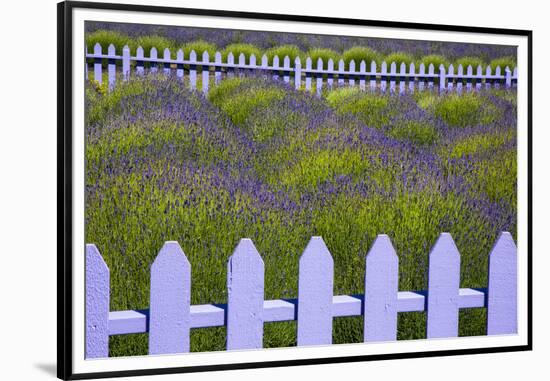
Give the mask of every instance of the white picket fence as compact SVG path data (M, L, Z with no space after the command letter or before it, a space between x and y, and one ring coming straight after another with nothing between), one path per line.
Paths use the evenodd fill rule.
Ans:
M197 52L191 51L187 60L182 49L177 51L175 60L169 49L165 49L162 57L158 57L157 49L153 47L146 58L142 47L138 47L135 56L131 56L129 47L125 45L121 55L117 55L115 47L110 44L105 55L99 43L94 46L94 52L85 54L86 59L94 60L93 67L94 79L101 84L103 69L102 61L107 59L108 89L113 89L117 80L117 66L121 67L123 81L129 79L131 74L131 62L135 62L136 75L145 75L145 62L149 63L149 72L153 73L158 72L160 66L165 74L174 74L182 80L188 76L189 86L194 91L197 87L197 76L201 74L201 87L203 92L208 92L212 74L215 85L225 77L232 76L236 73L260 73L266 77L271 76L277 80L281 78L286 83L293 81L295 89L300 89L304 83L306 91L315 91L319 96L324 88L331 89L336 86L359 86L362 90L366 89L404 93L408 91L431 89L462 92L463 88L469 91L492 87L497 88L504 87L509 88L517 86L517 68L506 68L503 74L498 66L493 73L490 65L483 69L480 65L476 68L469 66L465 68L460 65L456 68L451 64L447 70L442 64L437 70L432 63L426 68L424 64L420 64L417 69L413 62L408 66L402 62L399 68L395 62L390 63L382 62L380 66L374 61L369 64L364 61L358 63L351 61L347 70L343 59L336 63L331 59L325 64L321 58L314 64L309 56L303 68L299 57L291 66L291 59L286 55L282 60L282 66L278 56L273 57L271 66L267 56L261 56L261 64L257 64L255 55L251 55L247 61L245 55L241 53L236 63L234 53L229 53L224 63L220 52L215 52L214 62L206 51L202 53L202 61L197 61ZM88 62L85 66L86 79L88 79Z
M450 234L442 233L429 254L428 291L398 291L398 257L388 236L380 234L367 254L365 261L364 295L333 295L334 269L333 258L321 237L312 237L299 260L298 288L297 299L264 300L264 265L263 260L250 239L242 239L229 259L227 266L227 286L228 296L226 304L191 305L191 265L177 242L166 242L151 267L150 306L148 310L110 311L110 297L109 270L96 246L90 243L86 247L86 358L100 358L109 356L109 336L138 333L149 333L149 354L184 353L190 351L190 329L221 326L227 326L227 349L254 349L263 347L263 326L265 322L297 321L297 346L332 344L332 324L335 317L364 316L364 342L397 340L397 314L416 311L427 311L427 338L445 338L458 336L459 308L487 308L487 335L517 334L517 248L510 233L502 232L489 254L488 279L487 287L482 289L460 288L460 254Z

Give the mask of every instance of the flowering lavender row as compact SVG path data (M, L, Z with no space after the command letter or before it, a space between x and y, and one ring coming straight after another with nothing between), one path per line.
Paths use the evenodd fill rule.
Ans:
M150 76L130 80L110 92L89 82L86 92L86 242L97 244L111 271L111 310L142 309L149 305L149 268L163 241L178 240L192 265L192 304L226 303L226 262L237 242L244 237L252 238L265 263L265 299L296 298L298 259L310 236L321 234L334 258L335 272L334 294L361 294L364 275L363 258L378 233L391 236L400 260L399 289L425 289L429 247L443 230L452 234L462 255L461 287L486 287L487 254L500 231L516 232L516 90L494 90L475 93L438 95L431 92L403 95L367 93L344 87L318 97L276 81L246 75L223 81L205 96L185 89L172 77ZM224 327L194 330L191 339L191 351L223 350L225 343ZM296 345L295 322L265 324L264 347ZM363 322L357 317L334 319L334 343L361 342ZM139 335L112 337L111 356L147 354L147 338ZM407 313L399 316L398 339L424 338L425 319L422 313ZM461 314L460 335L485 334L484 311L469 311Z

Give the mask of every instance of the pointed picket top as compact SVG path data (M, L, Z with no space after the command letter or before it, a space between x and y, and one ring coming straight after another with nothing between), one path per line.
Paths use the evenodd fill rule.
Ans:
M478 65L476 71L476 75L478 76L482 76L483 74L483 70L481 65Z
M419 68L419 74L425 74L425 65L424 63L420 63Z
M430 74L434 74L434 69L435 71L434 65L430 63L430 64L428 68L428 73Z
M442 64L440 64L439 68L439 72L444 74L446 73L446 69L444 65Z
M127 44L125 45L122 50L122 70L123 78L124 80L128 80L130 75L130 60L131 56L130 49Z
M497 66L495 70L495 75L497 76L501 76L501 70L500 66Z
M518 73L518 69L516 66L513 71L513 77L517 78Z
M489 64L486 68L486 75L489 76L492 74L492 70Z
M467 74L468 76L472 76L473 74L473 69L471 65L468 65L467 70Z
M109 332L108 325L109 309L110 279L109 270L98 249L94 244L86 244L86 250L85 273L86 296L85 301L86 337L85 358L101 358L108 357L109 347Z
M506 66L504 70L506 74L506 72L511 72L511 68L510 70L509 66Z
M168 60L172 59L171 58L171 53L169 48L165 48L163 52L163 59Z
M323 68L323 62L322 58L319 57L317 61L317 70L322 70Z
M287 54L287 56L285 56L283 60L283 64L284 68L289 68L290 66L290 58Z
M397 306L398 284L398 257L389 237L384 234L378 235L366 257L365 284L365 303L363 303L364 313L364 342L377 341L392 341L397 339Z
M415 74L416 72L416 70L414 62L411 62L409 68L409 73L411 74Z
M232 52L229 52L227 56L227 63L230 64L234 64L234 56Z
M356 70L355 65L355 61L353 60L352 59L349 63L349 71L351 72L355 72Z
M197 52L196 54L195 50L191 50L190 55L190 61L192 62L196 62L197 60Z
M381 72L385 74L387 73L387 64L384 60L384 62L382 62L381 67Z
M116 49L114 45L112 44L111 43L108 47L108 55L111 56L115 56L116 54Z
M102 48L100 44L98 43L97 42L94 46L94 55L101 54L102 54Z
M208 51L204 51L202 55L202 62L209 63L210 61L210 59Z
M251 54L249 60L249 65L255 67L256 65L256 56L253 54Z
M267 55L264 54L261 59L261 66L263 67L267 67L268 65L268 60L269 62Z
M153 46L150 50L150 58L154 58L153 59L157 58L157 49L154 47Z
M361 73L365 73L366 71L366 63L363 59L360 64L360 69L359 69Z
M340 71L344 71L345 69L345 63L343 59L340 59L338 62L338 70Z
M377 63L373 60L372 62L371 60L370 69L371 73L375 73L377 70Z
M140 46L138 46L136 50L136 56L139 60L139 58L144 58L144 49Z
M464 72L463 69L463 67L460 63L457 70L457 74L460 76L462 76Z
M177 54L176 52L176 57L177 61L183 61L184 59L184 53L182 49L178 49Z
M179 244L174 241L169 241L164 244L151 267L150 303L149 318L149 354L185 353L189 351L189 338L191 322L190 313L191 266Z
M228 261L227 280L228 299L227 310L227 350L242 349L257 349L263 347L263 314L264 292L264 263L251 239L241 239Z
M406 74L406 65L403 61L400 66L400 74Z
M306 62L306 69L310 70L312 67L312 59L309 57L307 57Z
M297 56L297 58L296 56L294 62L296 66L301 65L301 61L300 57Z
M297 345L316 345L332 343L332 310L333 288L333 276L334 268L333 259L321 236L313 236L309 242L299 260L298 305Z
M222 56L221 52L217 51L215 54L215 55L214 59L216 63L221 63L222 61Z
M238 59L238 64L241 65L245 65L246 63L246 58L244 54L245 53L240 53Z
M332 58L331 57L328 61L327 66L329 71L333 71L334 69L334 62Z
M489 255L489 268L488 285L487 308L487 335L510 334L517 333L517 248L512 236L509 232L502 232L493 247Z
M451 75L454 75L454 65L452 64L450 64L448 69L448 73Z
M397 67L396 62L392 62L390 66L390 72L391 74L395 74L397 69L396 69Z
M279 59L278 55L275 55L273 58L273 67L277 67L277 69L280 65L279 64Z
M460 271L460 255L452 237L449 233L442 233L433 247L429 255L428 293L427 330L427 338L454 337L458 336L458 319L459 297Z

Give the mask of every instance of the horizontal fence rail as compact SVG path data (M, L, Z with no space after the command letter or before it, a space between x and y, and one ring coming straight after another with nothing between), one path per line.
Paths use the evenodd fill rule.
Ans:
M460 255L450 234L442 233L429 253L428 290L414 291L398 291L398 258L388 235L379 235L366 256L365 287L364 295L333 295L333 258L321 237L312 237L299 260L298 299L264 300L264 264L251 239L242 239L228 261L227 283L228 297L226 304L190 305L191 265L177 242L171 241L165 243L151 267L150 308L145 310L110 311L109 270L95 244L86 244L86 358L100 358L109 356L109 336L138 333L149 333L149 354L186 353L190 347L190 329L221 326L227 326L227 349L255 349L263 347L263 326L265 322L297 321L297 346L332 344L332 322L334 317L364 316L364 342L392 341L397 339L397 313L427 312L427 338L458 337L458 315L461 308L487 308L487 335L517 334L517 248L510 233L502 232L489 254L488 283L485 289L460 288Z
M225 77L230 77L238 73L257 73L277 80L282 77L283 81L299 89L304 85L307 91L315 91L319 96L324 88L331 89L337 86L358 86L362 91L366 89L404 93L427 89L432 90L461 92L465 89L469 91L485 88L511 88L517 86L517 68L505 68L504 74L499 66L493 72L491 67L453 66L436 68L432 63L426 67L422 62L418 67L413 63L409 65L383 62L379 65L374 61L370 63L350 61L347 70L344 60L334 62L331 58L326 63L320 58L314 63L309 56L305 61L305 66L298 56L293 63L288 56L282 57L274 56L270 64L267 56L263 55L258 63L254 54L247 57L242 53L236 58L232 53L228 53L224 63L221 52L216 52L213 58L205 50L200 57L195 51L191 51L187 59L181 49L177 51L175 58L167 47L160 58L157 49L152 47L147 57L142 47L138 47L135 56L131 56L129 46L124 46L121 56L117 54L114 45L109 45L104 55L101 45L97 43L92 54L86 50L85 75L88 80L88 59L93 61L93 79L101 84L103 80L103 62L107 60L107 72L108 88L113 89L117 80L117 67L120 68L122 79L129 80L133 65L136 75L143 75L147 72L156 73L160 69L166 74L174 74L183 81L187 77L191 90L197 89L199 74L201 81L200 85L203 92L208 92L212 78L215 85Z

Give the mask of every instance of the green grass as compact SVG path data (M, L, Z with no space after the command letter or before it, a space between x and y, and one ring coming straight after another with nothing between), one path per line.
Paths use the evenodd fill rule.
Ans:
M334 63L334 68L337 69L338 67L338 62L341 58L339 54L335 51L327 48L313 48L307 52L306 56L311 58L313 68L317 68L318 60L320 57L323 62L323 68L326 69L328 68L328 60L332 59Z
M413 56L409 54L402 52L395 52L388 55L384 58L384 60L388 65L388 70L391 64L391 63L395 62L397 67L397 71L401 70L400 69L400 65L404 62L407 68L409 67L411 63L415 61Z
M439 72L439 69L442 64L446 69L449 67L450 63L444 56L440 55L428 55L421 58L415 66L416 66L417 69L422 62L424 64L426 69L428 68L430 64L433 64L435 72Z
M266 50L265 54L268 59L268 65L273 65L273 58L278 55L279 61L279 65L282 66L285 58L287 56L289 57L291 66L295 66L295 59L300 57L302 67L305 66L305 55L303 51L299 47L295 45L280 45Z
M214 61L215 57L215 53L217 52L217 47L215 44L201 40L194 41L183 44L180 48L183 52L186 59L189 59L191 51L195 51L198 60L202 60L202 55L204 51L208 52L210 61Z
M342 57L346 65L346 70L348 70L350 61L354 60L356 70L359 70L361 61L365 61L367 71L369 71L371 66L371 62L373 61L379 64L381 59L380 54L372 49L365 47L358 46L349 49L343 52Z
M256 61L257 63L261 62L261 58L262 54L261 50L254 45L250 44L242 43L234 43L226 46L221 53L222 55L223 62L227 62L227 57L229 53L233 53L235 63L238 63L240 54L243 54L245 57L245 62L247 65L250 61L250 56L253 55L256 57Z
M489 64L494 74L494 72L498 66L501 70L501 74L505 74L505 68L507 67L512 71L517 65L517 63L515 57L503 57L492 60Z
M390 121L391 117L395 112L389 109L389 97L378 94L363 92L356 87L344 87L329 92L326 97L328 104L341 114L351 113L368 126L376 128L380 128L384 126Z
M143 48L145 57L150 57L150 52L153 47L156 48L158 57L164 57L164 51L166 48L170 49L172 58L175 58L176 51L174 41L161 36L155 35L148 36L144 36L138 37L135 41L136 49L139 45Z
M430 145L434 144L438 138L438 134L436 128L430 124L417 121L400 121L389 129L388 135L396 139L401 140L408 141L421 146Z
M486 64L481 58L468 56L469 57L464 57L460 58L455 61L455 72L456 72L459 65L463 65L462 66L465 73L468 67L468 66L472 66L473 73L476 73L477 71L478 66L481 66L483 70L483 74L484 72L485 74Z
M93 53L95 44L98 43L102 46L102 50L103 54L107 54L108 45L112 44L115 46L117 54L122 54L122 50L125 45L129 46L132 52L134 52L135 44L133 40L128 36L119 32L113 31L102 30L98 30L98 31L91 33L86 34L86 44L88 53Z

